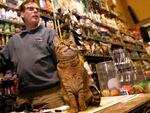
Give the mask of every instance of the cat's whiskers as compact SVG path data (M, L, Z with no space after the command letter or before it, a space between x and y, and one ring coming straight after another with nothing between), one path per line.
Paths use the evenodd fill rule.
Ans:
M78 48L77 48L70 46L71 49L75 51L78 51Z

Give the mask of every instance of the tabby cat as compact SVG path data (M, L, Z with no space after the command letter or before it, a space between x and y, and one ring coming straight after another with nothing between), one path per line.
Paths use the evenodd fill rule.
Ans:
M83 66L79 58L79 51L78 51L76 43L75 43L73 35L70 33L63 33L63 40L61 40L56 36L53 41L54 46L58 62L57 67L61 82L62 91L65 101L69 104L70 108L70 112L68 113L76 113L79 111L87 110L85 109L90 105L99 106L100 104L101 99L99 90L97 89L91 76L86 74L85 68Z

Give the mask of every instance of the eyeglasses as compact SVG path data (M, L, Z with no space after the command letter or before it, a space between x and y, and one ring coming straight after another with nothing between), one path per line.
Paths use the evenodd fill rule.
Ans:
M36 8L37 12L40 12L40 9L36 7L26 7L26 10L30 11L34 11Z

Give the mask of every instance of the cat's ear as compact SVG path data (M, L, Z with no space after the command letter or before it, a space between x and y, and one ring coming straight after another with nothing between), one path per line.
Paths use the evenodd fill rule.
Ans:
M55 35L53 41L54 48L55 47L57 47L60 42L59 36L57 35Z

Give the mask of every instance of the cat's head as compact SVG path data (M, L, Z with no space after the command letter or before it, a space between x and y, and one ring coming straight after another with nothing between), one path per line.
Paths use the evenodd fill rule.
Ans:
M55 50L55 51L57 58L58 61L63 61L70 60L78 55L78 51L77 46L74 39L73 35L70 33L63 33L63 38L62 40L57 36L54 37L53 43Z

